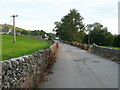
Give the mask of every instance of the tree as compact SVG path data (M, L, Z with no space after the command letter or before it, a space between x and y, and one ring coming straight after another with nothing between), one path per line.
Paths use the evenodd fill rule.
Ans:
M81 43L85 43L84 39L85 39L86 34L84 30L82 30L78 32L78 36L77 41Z
M62 18L60 22L55 22L55 26L56 25L54 29L55 32L56 30L56 34L60 37L60 39L68 41L77 41L82 38L79 37L79 32L82 30L84 30L84 25L82 21L83 21L83 18L80 14L76 9L73 9L69 11L71 12L69 13Z
M42 30L33 30L35 31L31 31L31 35L34 35L32 36L37 35L45 36L46 32Z
M120 35L115 35L113 41L112 45L116 47L120 47Z
M52 40L53 39L55 39L56 35L52 33L47 33L48 38Z
M88 39L90 35L91 38L93 43L95 43L99 45L111 45L112 43L113 35L109 32L108 31L106 27L103 27L103 25L99 23L93 23L95 24L91 24L87 25L88 30L89 28Z
M19 32L24 35L29 35L30 34L27 30L23 30Z
M86 28L86 32L88 32L88 42L87 40L88 44L91 44L92 43L91 36L90 37L91 32L93 29L93 25L91 24L87 24Z

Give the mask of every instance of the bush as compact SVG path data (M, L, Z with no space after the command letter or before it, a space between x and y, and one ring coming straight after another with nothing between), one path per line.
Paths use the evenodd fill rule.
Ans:
M21 34L25 35L29 35L30 34L27 30L23 30L22 29Z

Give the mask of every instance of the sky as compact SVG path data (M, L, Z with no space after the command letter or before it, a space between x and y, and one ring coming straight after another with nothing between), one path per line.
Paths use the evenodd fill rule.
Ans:
M9 16L14 15L16 15L17 13L18 17L16 19L16 26L19 27L29 30L43 30L47 32L52 32L55 26L53 22L60 21L62 17L68 14L70 9L77 9L78 11L84 19L83 22L85 25L89 24L93 24L94 22L98 22L102 24L103 26L108 28L108 31L114 34L118 34L118 1L120 0L0 0L0 12L1 10L0 17L0 24L4 24L4 23L8 24L12 24L12 17Z

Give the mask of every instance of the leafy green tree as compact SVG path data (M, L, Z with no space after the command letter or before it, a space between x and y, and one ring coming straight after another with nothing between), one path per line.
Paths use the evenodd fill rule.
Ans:
M52 33L47 33L48 38L51 39L55 39L56 35Z
M86 34L83 39L83 43L86 44L88 44L88 34Z
M41 35L45 36L46 32L42 30L40 31L40 35Z
M35 31L31 31L31 35L34 35L32 36L37 35L45 36L46 32L42 30L33 30Z
M22 33L21 34L25 35L29 35L30 34L27 30L23 30L18 32Z
M100 45L111 45L112 44L113 36L110 32L109 33L106 27L103 27L103 25L99 23L96 23L92 24L88 24L87 27L88 32L89 30L88 37L88 42L89 40L89 35L91 39L90 38L90 43L92 39L92 42L97 44Z
M70 13L69 13L62 18L60 22L55 22L56 27L55 25L54 31L56 31L56 33L60 38L60 39L68 41L80 41L78 40L82 38L79 37L79 32L82 30L84 30L84 25L82 21L83 21L83 18L80 14L76 9L74 9L70 10Z
M92 39L90 35L91 35L91 31L93 30L93 25L91 24L87 24L86 28L86 32L88 32L88 34L87 39L88 37L87 42L88 44L92 44Z
M78 32L78 36L77 41L80 43L86 43L84 41L86 34L84 30L82 30Z

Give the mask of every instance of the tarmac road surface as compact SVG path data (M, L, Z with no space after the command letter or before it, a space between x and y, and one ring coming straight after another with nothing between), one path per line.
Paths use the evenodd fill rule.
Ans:
M50 78L48 79L49 80L45 82L38 88L118 88L118 64L115 62L113 62L100 56L98 56L80 49L76 47L59 42L59 50L56 62L52 68L53 74L52 74L46 77Z

